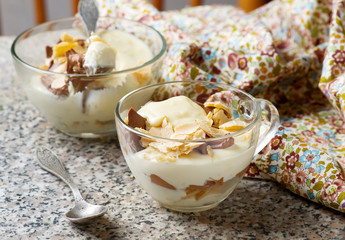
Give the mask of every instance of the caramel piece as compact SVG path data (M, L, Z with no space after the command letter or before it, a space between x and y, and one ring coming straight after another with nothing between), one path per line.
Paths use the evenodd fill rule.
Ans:
M158 176L154 174L151 174L150 177L151 178L151 182L165 188L173 190L176 190L176 188L172 185L168 183L164 180Z
M245 126L236 125L232 126L224 127L224 129L231 132L235 132L243 129L244 127Z
M53 55L54 59L65 56L66 52L70 50L73 50L76 46L77 48L77 43L75 42L63 42L63 41L53 46Z
M139 114L132 108L131 107L128 113L128 125L133 128L140 128L145 129L146 127L146 119Z

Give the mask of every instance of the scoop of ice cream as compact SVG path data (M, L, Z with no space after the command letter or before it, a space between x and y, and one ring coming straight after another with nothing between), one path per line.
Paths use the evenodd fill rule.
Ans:
M163 119L166 118L171 123L174 128L180 125L190 123L194 123L198 120L203 121L207 120L206 114L203 108L189 98L185 96L176 96L163 101L157 102L150 102L144 105L138 112L142 117L146 118L151 127L156 127L162 125Z
M92 75L93 74L100 72L105 72L113 70L115 67L115 53L113 49L114 48L112 48L106 44L100 41L93 41L89 46L85 54L84 68L88 70L88 73Z

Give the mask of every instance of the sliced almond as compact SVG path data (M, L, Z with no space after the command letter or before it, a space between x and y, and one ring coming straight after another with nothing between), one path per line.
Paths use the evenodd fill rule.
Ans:
M221 125L229 121L230 119L226 113L225 113L223 109L219 109L215 108L212 112L213 112L213 116L212 118L213 122L213 126L218 128Z
M207 154L212 158L214 157L214 153L211 146L209 145L207 145L206 150L207 150Z
M153 127L149 129L149 134L155 136L166 138L171 138L172 134L174 133L173 128L170 122L168 122L167 118L164 118L162 122L162 126L160 127Z
M225 111L228 118L231 118L232 114L230 110L226 105L219 101L215 102L207 102L207 100L204 104L204 106L208 108L212 107L214 108L223 109Z
M210 137L220 137L225 135L229 133L228 132L224 130L216 128L210 126L205 122L198 122L199 125L202 130Z
M203 185L190 185L185 189L186 195L183 199L194 198L196 199L194 200L198 200L202 198L208 194L208 193L214 191L216 187L217 188L223 185L223 177L218 180L217 180L210 178L213 180L209 180Z
M178 135L187 135L195 133L199 128L199 126L197 124L193 123L188 123L184 124L181 124L176 127L175 127L174 131L175 129L175 134Z
M51 88L55 89L59 89L64 87L66 84L65 76L55 76L54 79L51 84Z

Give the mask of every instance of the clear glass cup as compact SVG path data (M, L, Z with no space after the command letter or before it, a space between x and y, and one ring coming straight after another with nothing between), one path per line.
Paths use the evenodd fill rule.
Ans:
M130 91L149 84L156 83L161 74L161 63L166 50L166 41L160 33L151 27L141 23L125 19L106 17L99 17L96 32L105 29L111 29L120 30L130 34L143 41L151 51L153 57L149 60L131 68L107 73L101 73L91 76L84 74L73 74L57 73L40 69L45 62L47 45L52 46L57 43L62 33L67 33L80 39L88 39L81 25L80 19L72 18L62 19L45 23L34 27L20 34L13 43L11 50L17 75L17 81L33 104L38 108L47 121L57 129L68 135L87 138L94 138L112 136L116 134L114 115L114 110L119 99ZM40 84L42 77L61 77L73 80L78 79L81 84L86 87L79 91L66 97L61 97L53 94Z
M223 84L208 82L184 81L186 82L169 82L152 85L133 91L122 98L117 105L115 112L118 137L124 157L138 184L155 200L165 207L174 210L184 212L194 212L206 210L214 207L226 198L235 188L242 178L254 156L265 147L276 133L279 123L279 115L277 109L268 101L261 99L256 99L252 96L238 89ZM230 93L232 97L227 100L234 118L242 127L229 134L222 137L192 140L185 140L162 138L146 134L135 129L126 124L127 113L131 107L137 111L147 102L163 100L178 95L183 95L202 103L211 93L226 91ZM193 149L189 154L178 156L175 161L169 161L164 156L153 149L145 148L141 145L142 140L167 144L194 144L203 145L209 154L204 153L198 149ZM233 145L227 147L225 143L233 140Z

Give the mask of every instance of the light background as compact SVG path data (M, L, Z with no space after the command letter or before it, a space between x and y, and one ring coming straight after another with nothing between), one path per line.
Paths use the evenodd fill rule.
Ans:
M2 35L16 35L29 28L35 25L33 5L33 0L0 0L0 20ZM47 20L52 20L71 16L71 5L70 0L46 0L47 10ZM169 10L182 8L188 5L188 0L165 0L165 4L164 9ZM208 5L215 4L230 4L235 5L238 0L204 0L203 3Z

